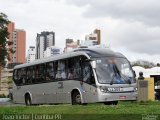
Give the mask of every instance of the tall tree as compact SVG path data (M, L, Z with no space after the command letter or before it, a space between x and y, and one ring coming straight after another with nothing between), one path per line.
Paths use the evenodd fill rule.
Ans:
M9 22L9 21L7 17L8 16L3 13L0 13L0 66L3 67L4 66L6 62L5 61L6 57L7 59L9 55L7 54L10 52L9 47L6 46L11 44L8 40L8 35L9 35L8 31L7 26Z
M9 22L8 18L6 17L8 16L3 13L0 13L0 91L1 89L1 72L2 66L3 68L6 63L6 59L9 58L9 52L13 51L6 46L13 44L12 43L8 41L8 35L9 35L8 31L7 26Z

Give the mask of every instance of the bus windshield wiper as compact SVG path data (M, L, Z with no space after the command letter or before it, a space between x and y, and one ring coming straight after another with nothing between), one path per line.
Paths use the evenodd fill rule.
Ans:
M114 73L112 77L112 81L111 79L110 85L112 85L114 81L114 78L117 76L115 75L120 73L119 72L116 65L113 65L113 73Z
M112 81L111 79L110 85L113 85L115 74L112 75Z
M115 75L117 73L119 76L121 80L121 78L124 79L126 82L126 79L128 83L131 84L131 82L128 78L128 77L125 76L121 74L121 73L118 69L116 65L113 67L113 68Z
M121 74L121 77L129 83L127 84L131 84L130 78L126 76Z

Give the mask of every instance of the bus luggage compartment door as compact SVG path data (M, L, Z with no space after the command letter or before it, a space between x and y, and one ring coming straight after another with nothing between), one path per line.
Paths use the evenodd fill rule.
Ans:
M60 103L65 103L66 99L64 91L64 85L62 81L58 82L57 83L57 102Z

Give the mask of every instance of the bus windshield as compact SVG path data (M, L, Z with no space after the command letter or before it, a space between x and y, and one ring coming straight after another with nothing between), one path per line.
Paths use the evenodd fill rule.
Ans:
M108 84L128 84L135 83L135 80L132 68L131 68L130 64L127 59L123 58L107 57L102 57L104 58L100 58L96 59L97 67L96 66L96 71L98 79L98 82L103 84L107 83Z

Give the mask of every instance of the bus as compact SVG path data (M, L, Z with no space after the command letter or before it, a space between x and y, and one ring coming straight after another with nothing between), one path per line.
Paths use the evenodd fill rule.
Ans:
M117 104L119 100L137 100L137 86L134 72L129 62L125 56L120 53L113 52L112 50L105 48L80 48L70 52L42 59L37 60L31 63L27 63L15 66L13 74L13 85L12 94L13 102L23 104L29 105L40 104L49 104L70 103L73 105L77 104L98 103L103 103L107 105L110 104Z

